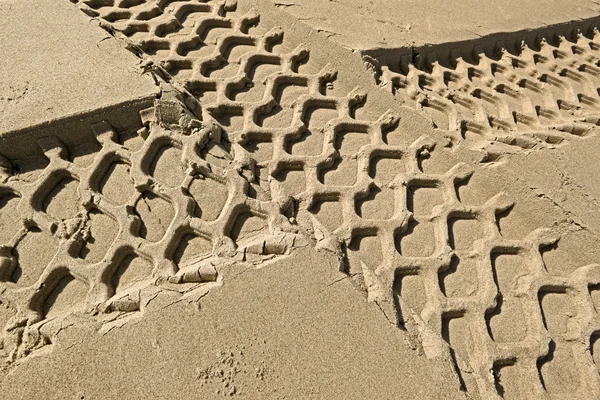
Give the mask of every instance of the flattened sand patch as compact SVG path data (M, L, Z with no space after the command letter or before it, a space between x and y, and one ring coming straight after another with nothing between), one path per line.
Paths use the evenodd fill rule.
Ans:
M60 333L53 352L30 360L5 378L0 385L5 398L83 398L122 399L162 398L185 399L210 398L278 399L289 398L318 399L398 398L407 399L464 399L448 366L428 360L408 347L400 331L388 322L374 304L367 303L345 275L336 271L337 260L330 253L304 248L288 258L236 276L236 266L226 273L227 284L201 298L197 304L184 302L147 311L142 320L129 323L102 336L87 333L75 327L67 328Z
M142 74L138 58L124 48L95 22L91 21L67 1L37 0L3 0L0 4L2 19L0 26L0 47L2 54L0 65L0 150L7 157L20 156L37 152L26 140L14 141L9 139L23 135L39 137L52 132L72 141L83 141L90 134L88 126L95 121L108 120L120 129L130 128L138 124L136 114L139 110L150 106L158 93L158 88L150 76ZM87 118L87 125L80 123Z

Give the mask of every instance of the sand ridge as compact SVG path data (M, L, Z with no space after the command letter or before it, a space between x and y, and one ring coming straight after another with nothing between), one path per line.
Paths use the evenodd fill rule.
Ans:
M159 91L151 77L144 73L136 66L137 58L114 40L106 40L111 37L68 2L40 1L7 1L0 2L0 12L6 16L0 30L1 44L4 55L0 61L0 69L3 73L0 79L0 150L5 157L22 158L41 153L34 140L22 141L20 136L41 137L51 135L60 137L71 144L89 140L89 125L104 120L109 121L120 129L132 129L139 123L136 119L139 110L150 106Z
M333 2L324 2L316 0L295 1L291 0L272 0L273 5L316 31L320 32L337 45L369 55L389 55L400 52L406 53L428 47L451 48L455 43L489 40L500 37L508 38L547 29L558 31L561 27L576 26L583 21L597 19L599 9L596 2L588 0L575 0L567 3L555 0L547 1L542 7L537 1L505 1L500 4L492 2L471 1L451 2L430 1L425 3L417 0L340 0Z

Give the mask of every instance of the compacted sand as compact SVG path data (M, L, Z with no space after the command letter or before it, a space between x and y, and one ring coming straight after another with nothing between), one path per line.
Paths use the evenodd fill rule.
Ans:
M502 6L395 1L353 2L110 0L0 0L2 53L0 87L0 398L101 399L141 398L354 399L595 399L600 397L600 246L599 202L600 44L598 4L586 1L538 5L531 1L510 2Z

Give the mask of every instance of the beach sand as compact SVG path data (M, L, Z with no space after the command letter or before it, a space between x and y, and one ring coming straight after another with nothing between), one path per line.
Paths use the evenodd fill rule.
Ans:
M0 27L4 52L0 82L0 278L0 398L99 399L125 398L370 399L547 399L599 397L600 273L597 154L600 147L600 40L597 3L582 1L540 7L530 1L494 6L432 2L418 6L410 2L284 2L264 0L222 1L50 0L33 2L1 1L0 9L8 22Z

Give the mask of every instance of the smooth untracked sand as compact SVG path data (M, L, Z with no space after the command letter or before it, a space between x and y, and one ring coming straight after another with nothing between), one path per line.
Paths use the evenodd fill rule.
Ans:
M5 156L21 157L30 155L35 152L29 143L10 139L19 132L38 137L50 133L62 136L75 142L83 140L88 136L89 125L102 120L108 120L125 128L131 127L138 111L150 105L159 91L149 75L143 75L137 58L67 1L23 1L3 0L0 4L3 21L0 27L0 47L3 53L0 66L0 134L2 141L0 148Z
M224 286L208 293L199 301L170 303L178 299L163 293L146 309L144 317L102 335L72 326L61 332L51 353L34 357L2 380L2 392L6 399L51 398L120 399L167 398L180 399L237 397L250 399L335 398L392 398L415 399L426 398L463 399L449 368L419 356L407 344L400 333L373 304L367 304L345 274L336 272L337 259L326 251L316 252L308 247L297 251L289 258L266 265L259 270L239 271L237 267L224 272L227 280Z
M457 2L405 0L387 0L359 1L343 0L334 2L281 0L272 0L273 4L303 22L326 35L328 39L344 47L366 52L376 49L397 49L442 44L448 45L452 43L477 39L502 33L533 31L547 27L597 17L600 9L596 2L589 0L574 0L567 3L558 0L548 1L542 4L534 0L494 2L469 0Z

